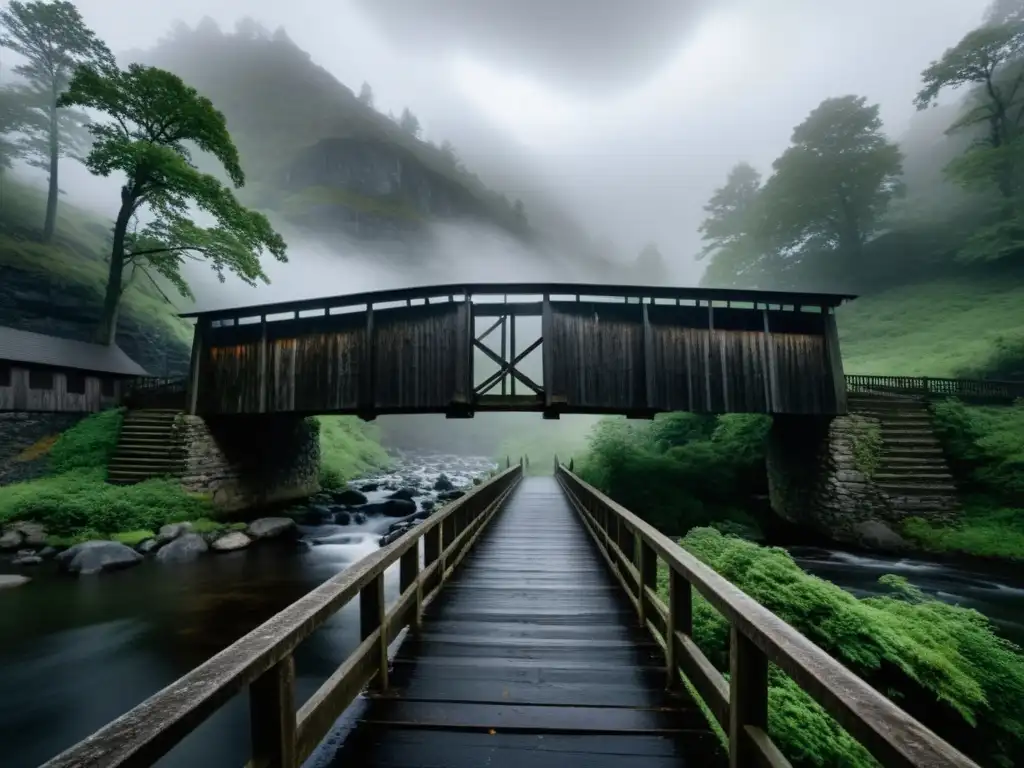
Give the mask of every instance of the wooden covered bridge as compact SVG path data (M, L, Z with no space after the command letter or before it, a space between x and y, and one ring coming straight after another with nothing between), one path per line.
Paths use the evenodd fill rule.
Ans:
M227 702L248 692L251 767L295 768L316 755L316 765L367 768L558 768L781 767L790 765L769 735L768 671L771 663L787 674L886 767L977 768L976 764L782 621L654 529L559 465L553 477L524 477L520 465L510 467L383 548L330 579L220 653L84 741L46 763L46 768L152 766ZM307 699L297 702L294 654L297 647L351 601L357 601L361 643ZM693 641L693 596L705 598L731 624L729 669L718 670ZM385 573L398 570L399 594L385 600Z
M307 414L357 414L370 420L380 414L437 412L460 418L487 411L537 411L552 419L563 413L618 413L642 418L662 411L739 412L833 415L845 412L845 385L833 310L849 296L730 290L565 284L479 284L423 287L197 313L195 337L187 399L190 412L202 415L284 413ZM482 376L483 362L494 370ZM533 335L522 337L528 325Z

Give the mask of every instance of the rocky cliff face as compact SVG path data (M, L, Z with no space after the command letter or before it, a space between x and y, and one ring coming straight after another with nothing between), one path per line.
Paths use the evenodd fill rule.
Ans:
M282 194L278 206L292 222L320 229L340 229L364 238L399 235L417 231L428 218L487 218L485 206L465 188L431 169L405 149L393 143L375 139L350 137L325 139L300 152L284 173L281 184Z
M63 280L60 275L26 271L0 264L0 325L29 331L91 342L100 314L101 296L86 285ZM154 375L185 375L188 369L190 349L162 327L160 319L139 317L126 309L120 318L117 343L133 359Z

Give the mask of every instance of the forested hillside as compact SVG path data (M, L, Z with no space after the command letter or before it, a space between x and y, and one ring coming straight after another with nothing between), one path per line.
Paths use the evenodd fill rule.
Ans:
M946 50L923 72L914 102L919 111L908 132L893 140L879 118L879 106L858 95L840 95L824 101L793 131L791 144L765 172L741 162L709 202L702 233L706 246L700 256L708 261L704 284L851 292L864 296L840 311L840 332L848 372L951 376L1019 376L1024 355L1024 123L1020 86L1024 78L1024 33L1020 28L1020 3L1010 2L996 5L983 24Z

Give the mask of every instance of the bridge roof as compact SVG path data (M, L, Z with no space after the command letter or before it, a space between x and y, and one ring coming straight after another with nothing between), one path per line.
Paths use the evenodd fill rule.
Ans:
M823 293L684 287L570 283L461 283L382 290L264 304L223 308L182 313L181 317L214 319L240 316L272 314L366 304L372 304L450 296L477 295L497 295L514 296L531 295L644 298L657 299L835 307L857 296L850 294Z

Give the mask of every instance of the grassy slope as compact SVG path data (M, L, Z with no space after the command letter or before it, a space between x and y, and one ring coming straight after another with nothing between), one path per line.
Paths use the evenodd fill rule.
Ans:
M949 278L899 287L860 298L840 309L838 319L845 370L849 373L884 375L920 375L947 377L982 373L998 352L999 339L1024 339L1024 280L1009 279L1004 275L979 275L957 279Z
M355 417L335 416L323 416L318 418L320 426L320 441L321 459L320 482L326 488L338 487L374 468L386 466L390 459L380 444L379 431L375 425L365 423Z
M57 234L52 244L44 245L34 241L44 218L45 194L42 189L7 173L3 181L4 192L0 207L0 265L35 274L45 275L50 284L82 286L96 296L97 304L102 299L107 273L106 259L109 254L109 233L113 223L78 208L62 199L58 214ZM175 315L177 311L148 280L143 277L130 284L124 294L124 311L162 326L175 338L187 344L191 343L191 327Z

